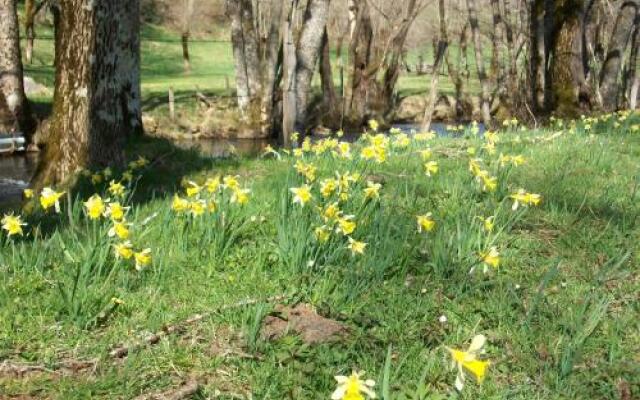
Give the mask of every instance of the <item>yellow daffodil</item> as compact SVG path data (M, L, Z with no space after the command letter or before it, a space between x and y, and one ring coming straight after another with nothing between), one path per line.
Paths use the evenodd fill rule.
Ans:
M44 210L48 210L49 208L54 207L56 213L60 213L60 208L59 199L63 196L65 192L57 192L50 188L47 187L42 190L40 197L40 203Z
M137 160L133 162L133 164L135 168L142 168L149 164L149 162L145 157L141 156L139 156Z
M192 181L187 181L187 186L185 190L187 197L192 198L198 196L198 195L202 189L198 184Z
M398 133L395 137L393 143L393 147L400 148L405 148L409 146L411 142L407 134L403 133Z
M376 152L376 148L373 146L367 146L362 149L361 153L361 157L365 160L370 160L375 159L377 154Z
M95 173L91 176L91 180L94 185L95 185L99 184L103 182L103 176L99 173Z
M511 161L514 166L517 167L525 163L526 161L525 157L522 155L511 156Z
M484 133L484 137L487 142L496 144L499 140L498 134L496 132L488 131Z
M281 155L270 145L268 145L264 148L262 156L265 157L263 156L273 155L276 159L280 159L281 157ZM297 140L293 140L294 142Z
M304 153L301 148L295 148L294 150L293 148L293 153L294 157L299 158L303 157ZM284 149L283 152L286 154L288 154L288 150Z
M377 132L379 127L379 123L376 120L372 119L368 121L368 125L369 127L372 131Z
M487 218L480 217L476 217L481 221L482 221L483 229L487 232L492 232L494 228L494 222L495 216L491 216Z
M106 208L105 203L99 195L95 194L89 198L84 204L86 212L90 219L95 220L100 218L104 213Z
M349 143L347 142L340 142L337 147L337 154L342 158L346 159L350 159L352 158L351 151L351 147Z
M113 237L115 236L122 240L125 240L129 238L130 234L129 230L126 223L124 222L114 222L112 228L108 231L108 235L109 237Z
M182 198L176 194L173 199L172 204L172 210L178 213L182 213L190 209L190 204L188 200Z
M364 190L365 198L370 199L375 199L379 198L379 192L382 185L374 182L368 181L367 186Z
M455 383L455 387L459 392L463 389L466 376L465 373L471 374L476 380L480 384L484 381L490 362L479 359L479 357L483 351L482 349L486 341L485 335L476 335L473 339L467 351L462 351L447 347L452 359L453 366L458 368L458 372Z
M302 151L306 153L311 151L312 150L311 141L309 137L306 137L303 141L301 147Z
M432 213L428 213L426 214L417 216L417 228L419 233L426 232L430 232L434 230L436 225L436 223L433 219L432 217Z
M131 182L133 179L133 173L130 171L125 171L122 175L122 180L124 181Z
M135 266L136 270L141 271L144 267L148 266L152 262L151 249L147 248L139 252L134 252Z
M9 214L4 216L0 222L2 225L2 229L6 231L8 236L20 235L21 237L23 234L23 226L26 226L26 223L23 222L20 216L16 216Z
M236 176L225 176L223 179L223 186L228 189L233 190L239 189L240 185L238 180Z
M240 205L244 205L248 203L249 201L249 194L252 192L248 189L241 189L239 188L235 190L232 193L230 200L231 203L236 203Z
M496 247L497 246L491 246L488 251L478 253L483 263L483 271L485 274L488 270L488 267L498 268L500 264L500 255ZM471 273L474 268L472 268Z
M208 178L205 183L206 190L210 193L214 193L218 191L219 188L221 183L220 178L221 177L217 176L212 178Z
M424 132L415 134L415 136L414 136L416 140L422 142L431 140L435 138L436 136L435 132L431 131L429 132Z
M320 182L320 189L321 195L325 198L327 198L331 196L336 190L338 186L338 181L330 178L331 179L324 179L324 180Z
M336 219L340 214L341 212L340 210L337 202L335 202L330 204L326 207L322 213L324 220L328 222L328 221Z
M127 260L132 258L134 254L133 249L131 242L127 241L123 243L114 244L114 253L115 251L116 258L120 259L121 258Z
M347 236L351 234L355 231L357 225L353 220L352 222L353 216L344 216L346 217L339 218L338 221L338 225L336 229L336 232L344 235Z
M23 195L25 199L29 199L33 198L34 194L33 190L31 189L26 189L23 191Z
M330 237L331 233L331 229L329 228L325 225L315 228L314 233L316 240L321 243L324 243L328 241Z
M112 195L116 197L124 197L125 193L125 186L120 183L113 180L111 180L109 185L108 192Z
M492 177L487 174L483 174L481 177L483 187L482 188L483 191L488 192L494 192L497 188L497 179L496 177Z
M305 163L300 160L298 160L295 165L295 169L300 175L304 176L307 182L313 182L316 178L317 167L313 166L315 165Z
M191 213L192 216L197 217L203 214L204 214L206 207L206 203L202 200L194 200L196 201L191 201L189 204L189 209Z
M349 377L345 376L335 376L338 386L331 396L331 400L363 400L367 397L371 399L376 399L376 394L372 389L375 385L375 381L369 379L367 380L362 380L361 378L364 374L364 372L353 372Z
M350 237L348 238L349 242L347 248L351 251L352 255L360 254L364 254L365 247L367 246L367 243L356 241Z
M124 218L125 212L130 208L128 207L124 207L118 202L113 202L108 205L106 212L106 216L110 217L112 220L116 221L120 221Z
M431 161L424 164L425 172L425 174L429 177L433 176L433 175L437 174L437 173L439 169L438 163L435 161Z
M102 171L102 175L103 175L105 179L109 179L113 174L111 168L107 167Z
M210 213L214 213L217 209L217 203L212 199L210 199L207 203L207 209Z
M517 210L520 205L527 206L535 206L539 205L542 199L542 195L527 192L523 189L519 189L518 191L510 196L514 201L512 206L512 210Z
M306 184L300 187L290 189L294 196L293 201L294 204L297 203L303 208L309 201L311 201L313 197L309 186Z
M432 154L432 150L429 148L428 148L420 151L420 154L424 162L431 158Z

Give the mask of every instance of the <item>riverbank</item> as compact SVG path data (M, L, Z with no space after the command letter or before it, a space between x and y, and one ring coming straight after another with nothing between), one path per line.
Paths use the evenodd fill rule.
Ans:
M417 398L418 393L453 394L456 374L445 346L465 350L473 337L481 333L487 340L482 360L490 361L481 386L469 375L461 398L632 398L640 392L637 325L639 180L640 138L639 117L622 115L535 131L514 129L481 138L472 134L458 139L395 135L386 140L372 135L350 146L327 140L293 154L270 152L255 160L231 155L215 159L159 139L142 139L129 146L131 184L124 175L124 197L108 183L123 177L118 170L87 175L73 194L60 197L60 215L52 209L25 214L24 236L0 236L0 385L3 395L62 398L124 398L181 391L205 398L329 398L336 385L333 376L364 369L375 382L374 391L385 398ZM131 250L140 254L131 260L108 217L87 215L98 203L83 204L93 193L131 207L126 212Z

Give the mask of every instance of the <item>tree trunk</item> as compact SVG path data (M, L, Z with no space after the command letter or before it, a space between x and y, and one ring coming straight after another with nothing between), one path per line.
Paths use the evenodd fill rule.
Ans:
M430 130L433 113L437 99L439 71L446 53L448 45L448 35L446 21L445 0L439 0L440 39L439 39L437 52L432 71L432 77L428 100L422 122L421 129L426 132Z
M553 93L551 106L560 116L574 117L580 113L581 102L589 103L589 92L584 71L584 57L582 39L582 29L584 6L583 0L556 0L555 11L555 31L550 63L550 83Z
M333 80L330 55L330 43L326 27L325 27L322 44L322 50L320 55L321 59L320 61L319 70L323 95L323 108L329 115L334 116L336 115L337 96Z
M190 28L194 7L194 0L183 0L183 13L182 30L181 39L184 69L185 73L189 73L191 70L191 65L189 51Z
M545 0L534 0L531 2L530 15L530 75L532 99L535 111L539 112L545 109L546 101L545 102L546 72L547 56L545 38L545 26L544 22L545 8L544 6Z
M294 132L297 114L296 93L295 81L297 77L295 73L297 64L296 53L293 31L293 25L296 18L297 0L291 0L291 7L287 12L287 16L283 21L283 25L282 29L283 35L283 106L282 141L284 146L288 148L291 144L291 137Z
M483 122L488 128L491 125L489 85L485 71L483 54L477 14L476 0L467 0L467 4L469 16L469 23L471 28L472 36L474 42L476 65L481 88L481 107Z
M368 104L370 97L376 70L372 72L367 68L371 68L373 39L373 30L367 2L360 0L350 0L349 5L351 38L349 48L348 85L344 101L346 105L345 109L346 117L351 125L358 126L364 123L369 114Z
M8 121L3 122L0 117L0 131L18 131L23 133L29 143L35 127L28 101L24 93L23 76L23 68L20 49L19 26L15 0L0 0L0 105L6 110L0 110L0 114L9 116Z
M631 51L625 75L625 90L627 97L628 107L632 110L636 108L637 98L638 77L637 76L637 61L640 42L638 37L640 33L640 25L637 20L632 39Z
M139 68L139 0L115 0L93 3L89 8L83 0L60 0L55 11L55 62L56 68L55 87L49 140L45 154L35 178L36 187L59 184L69 182L80 168L91 167L120 166L124 161L123 146L126 136L140 131Z
M607 55L600 76L600 93L602 97L602 103L605 110L611 111L617 108L619 95L619 77L622 67L622 60L632 34L638 14L638 5L636 1L625 1L620 8L609 42Z
M26 35L26 39L25 60L28 64L32 64L33 50L35 35L34 25L36 10L35 4L35 0L25 0L24 13L24 26Z
M325 31L329 8L330 0L309 0L302 22L302 31L300 34L296 51L295 87L296 101L296 114L295 129L303 134L307 124L307 111L312 80L322 44Z

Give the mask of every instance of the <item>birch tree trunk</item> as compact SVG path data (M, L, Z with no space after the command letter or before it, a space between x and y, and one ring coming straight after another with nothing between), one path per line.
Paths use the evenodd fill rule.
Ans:
M139 66L139 0L102 0L88 4L82 0L60 0L55 10L55 54L56 76L50 134L45 154L35 178L36 187L72 182L74 175L80 168L122 165L124 161L123 146L126 136L140 131Z
M467 4L469 16L469 23L471 28L472 36L474 42L476 65L481 88L481 109L483 122L488 128L491 124L490 105L490 90L485 70L482 46L477 15L476 0L467 0Z
M624 53L628 45L638 17L638 5L636 1L624 1L619 10L613 30L609 41L608 50L600 76L600 93L602 97L603 106L605 110L611 111L617 108L620 91L619 79L622 68Z
M0 118L0 131L18 131L23 133L29 143L35 127L30 111L29 104L24 92L23 79L23 67L21 57L18 16L16 6L17 2L13 0L0 0L0 106L5 110L0 110L0 114L6 114L9 118L3 123Z
M296 51L295 85L296 103L296 112L295 129L303 133L307 124L307 111L309 104L308 99L313 76L323 41L328 15L330 0L309 0L302 23L302 31L298 40L298 45Z

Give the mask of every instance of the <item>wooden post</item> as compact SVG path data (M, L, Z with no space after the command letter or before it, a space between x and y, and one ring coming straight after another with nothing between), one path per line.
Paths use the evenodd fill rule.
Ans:
M168 97L169 95L169 115L171 120L175 122L175 99L174 94L173 87L170 87Z

